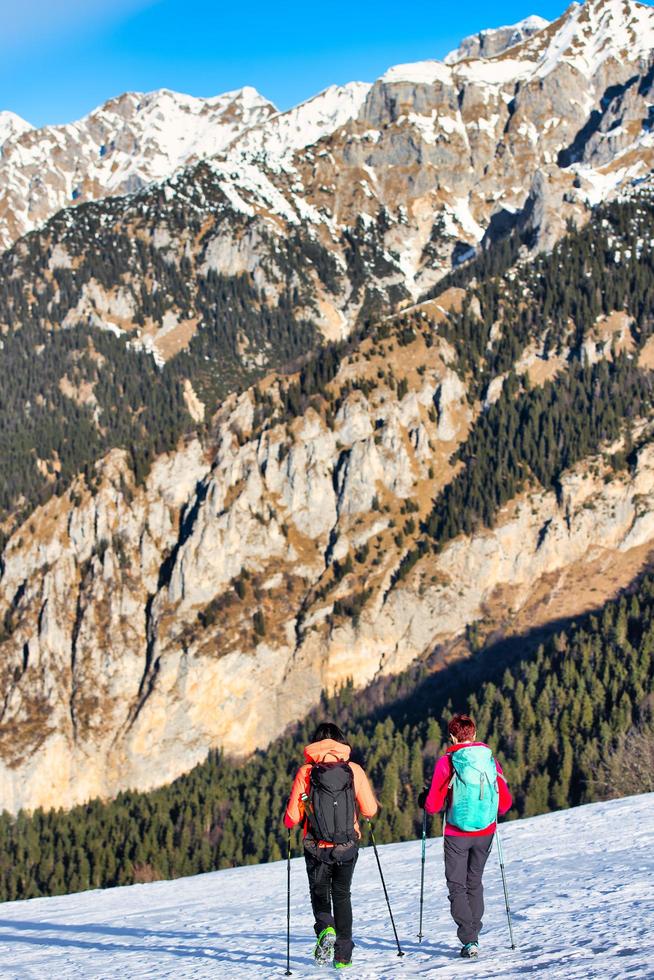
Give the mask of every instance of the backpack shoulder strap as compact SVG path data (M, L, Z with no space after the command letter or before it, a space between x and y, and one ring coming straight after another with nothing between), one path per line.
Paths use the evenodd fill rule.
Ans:
M319 833L316 822L312 800L313 786L313 775L317 765L314 761L308 765L308 777L306 791L303 795L304 813L304 819L303 821L306 833L313 836L317 841L319 838Z

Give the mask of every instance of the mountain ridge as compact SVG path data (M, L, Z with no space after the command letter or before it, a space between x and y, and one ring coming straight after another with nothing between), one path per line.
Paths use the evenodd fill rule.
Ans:
M350 127L349 139L356 138L356 121L370 119L373 131L384 123L369 103L382 83L444 84L460 90L459 100L467 87L477 100L516 97L514 90L503 91L509 84L526 86L532 76L535 82L566 66L569 70L584 77L583 108L586 113L603 92L603 63L610 60L614 77L628 49L630 62L654 47L653 18L649 7L631 2L625 6L616 0L594 0L583 5L574 4L553 23L544 25L528 20L501 30L518 30L526 34L516 45L487 57L466 58L455 63L423 62L391 68L369 88L365 82L333 87L285 112L277 113L272 105L249 88L203 101L175 94L173 100L178 115L193 106L211 110L213 104L238 94L222 115L228 117L213 140L199 133L196 153L203 157L223 154L260 165L278 167L287 159L293 172L303 174L291 158L307 144L335 134L342 126ZM29 188L12 169L12 154L24 172L28 166L27 147L36 145L41 131L49 152L53 136L56 143L87 119L102 127L103 109L139 100L129 92L85 117L80 123L25 133L5 141L5 158L0 165L7 188L4 203L0 204L0 235L5 245L37 225L63 205L117 191L128 193L149 180L164 179L193 155L193 149L174 152L158 143L154 126L149 153L155 155L104 182L96 157L112 142L107 131L86 164L87 174L66 160L66 146L56 150L63 162L51 181L39 157L40 181L45 177L47 191ZM428 141L455 135L461 124L443 114L445 128L437 125L421 108L408 119ZM317 102L327 107L333 102L322 127L314 117ZM140 97L155 102L168 90ZM124 139L133 141L136 137L126 129ZM266 143L273 151L261 156ZM25 144L25 152L19 153L21 141ZM580 115L578 130L586 119ZM494 131L501 139L501 129L494 127ZM306 137L301 130L309 124ZM27 210L20 200L29 202Z
M537 15L530 15L512 25L504 25L497 28L487 28L466 37L461 41L458 47L447 54L442 60L447 64L453 64L466 58L483 57L493 57L507 49L518 44L530 35L546 28L550 22Z

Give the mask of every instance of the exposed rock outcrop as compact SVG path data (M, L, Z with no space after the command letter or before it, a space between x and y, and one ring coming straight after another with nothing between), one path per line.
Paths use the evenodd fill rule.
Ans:
M607 480L601 465L579 466L562 478L560 494L535 491L505 506L494 529L454 540L439 554L427 554L408 577L393 585L404 548L398 529L413 533L403 514L426 514L432 498L452 476L451 451L466 435L474 415L445 344L426 348L417 337L396 365L411 386L399 401L385 383L349 393L330 426L314 407L291 423L255 433L252 392L229 399L216 419L211 449L203 450L196 439L156 462L144 485L136 486L124 453L116 450L99 462L92 490L80 478L64 497L50 499L9 541L3 555L0 602L5 631L0 647L5 695L0 716L0 789L7 809L69 804L129 787L148 788L167 782L202 759L213 745L239 754L263 745L318 701L320 692L352 677L357 685L402 668L478 620L510 630L512 621L538 622L591 607L639 571L654 540L654 450L647 444L630 474ZM375 372L389 357L369 354L358 359L356 369ZM346 364L333 384L336 391L354 365ZM350 616L338 614L341 600L358 610Z
M537 386L569 369L573 355L587 365L634 353L638 333L624 307L597 319L582 339L564 322L550 351L546 326L477 390L461 346L445 343L447 310L462 308L464 290L452 288L429 305L414 302L447 272L513 226L531 233L529 245L549 249L561 235L569 218L585 219L588 205L650 175L653 11L624 0L593 0L552 22L467 40L455 59L394 67L373 83L334 88L282 115L252 91L189 105L168 93L120 99L76 126L35 132L14 118L0 117L1 165L8 187L1 216L7 242L39 224L2 257L2 333L38 323L40 352L59 329L102 327L153 353L159 365L183 351L194 369L175 383L204 440L173 431L169 451L137 483L126 452L113 450L13 529L0 564L0 789L6 809L60 805L167 782L200 760L213 745L240 754L265 744L318 700L321 691L352 677L358 686L459 638L471 622L509 631L591 609L638 574L654 544L654 449L645 439L630 449L629 468L614 472L601 454L567 470L554 491L524 491L500 511L492 528L454 537L440 552L424 530L437 497L466 461L455 453L477 418L523 378ZM91 344L62 353L54 390L102 428L102 374L74 375L75 362L103 357ZM161 132L131 167L134 135L172 98L175 112L197 124L208 139L196 151L164 153ZM319 334L341 339L380 314L389 313L378 333L362 334L302 397L285 386ZM79 198L122 194L47 218L74 195L70 162L78 154L89 163ZM54 486L60 460L54 451L33 465ZM486 321L489 352L507 328L492 310ZM212 419L195 388L198 378L221 408ZM43 169L44 147L54 156L38 194L28 190ZM410 304L424 331L389 314ZM260 387L224 397L274 367ZM651 341L638 354L642 367L654 362ZM419 561L402 566L422 533ZM618 263L622 247L611 238L605 245ZM479 305L469 304L472 344ZM110 147L107 132L118 124L122 136ZM188 347L212 328L212 343Z

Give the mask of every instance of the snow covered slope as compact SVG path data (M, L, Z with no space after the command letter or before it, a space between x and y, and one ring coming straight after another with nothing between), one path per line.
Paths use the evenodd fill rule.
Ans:
M0 247L4 247L45 220L62 207L115 194L131 194L151 181L166 179L180 166L220 152L240 133L276 112L275 107L252 87L244 88L203 100L165 89L148 93L130 92L109 101L78 121L64 125L34 129L12 113L0 112Z
M229 149L230 156L261 159L270 167L279 166L297 150L316 143L325 136L329 136L347 122L356 118L372 85L361 82L352 82L341 86L333 85L322 92L287 111L271 116L237 136Z
M380 847L380 856L405 956L398 959L372 848L362 850L354 880L355 966L348 975L356 979L395 980L402 977L452 977L462 971L467 976L508 980L528 974L557 979L654 977L654 905L651 885L654 872L654 793L538 817L504 826L503 839L518 951L510 951L497 857L493 852L486 870L486 915L479 963L461 964L443 879L441 838L427 842L425 940L417 943L420 841ZM133 978L276 977L285 973L286 867L282 862L255 868L242 868L190 878L70 896L5 904L0 915L0 962L3 976L15 978ZM312 957L312 926L303 860L295 859L292 866L292 927L291 968L294 978L318 976Z
M32 126L26 121L16 114L10 111L0 111L0 149L7 140L21 135L32 129Z
M455 84L465 82L491 86L519 82L523 85L530 80L544 78L564 65L585 80L594 78L605 63L611 59L616 63L626 60L649 59L654 48L654 10L645 4L619 0L594 0L583 5L573 3L560 18L549 25L545 20L538 29L538 20L531 26L537 28L520 34L521 24L515 25L516 39L504 51L486 56L483 48L468 55L459 55L463 48L449 54L443 62L432 60L394 66L382 76L382 81L406 81L418 84Z

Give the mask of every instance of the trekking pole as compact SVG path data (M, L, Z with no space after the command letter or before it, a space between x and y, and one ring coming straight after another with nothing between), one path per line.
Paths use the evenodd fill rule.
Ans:
M422 835L421 864L420 902L419 929L418 938L421 943L423 936L422 928L423 920L424 890L425 859L426 857L426 840L427 818L427 812L423 808Z
M290 964L290 905L291 883L291 828L288 829L287 864L287 964L287 968L285 973L286 977L291 975Z
M511 913L510 909L504 862L502 845L498 827L497 825L495 834L497 842L497 849L501 872L509 931L511 943L511 949L515 950L515 945L512 927Z
M372 823L370 819L367 820L370 833L370 837L373 847L377 863L388 908L396 943L398 950L398 957L403 957L404 953L401 948L394 920L387 890L376 845Z

